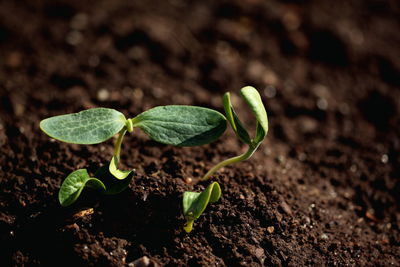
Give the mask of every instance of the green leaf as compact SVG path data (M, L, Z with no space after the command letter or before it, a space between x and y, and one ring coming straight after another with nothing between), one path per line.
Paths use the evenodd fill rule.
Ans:
M85 186L90 187L94 189L105 191L106 189L104 184L99 180L95 178L91 178L88 174L86 169L79 169L69 174L62 184L58 195L59 201L62 206L68 206L74 203L79 197L82 191Z
M264 139L268 132L268 120L267 113L261 99L261 97L257 90L253 87L249 86L247 86L241 89L241 93L247 103L250 107L255 116L260 127L257 127L256 136L254 142L257 143L261 142ZM261 127L263 129L258 129Z
M221 188L217 182L212 182L202 193L194 192L184 192L183 199L183 213L187 221L185 228L184 226L185 231L189 233L192 229L193 224L194 220L198 219L204 211L209 203L213 203L219 200L221 193Z
M251 139L247 131L236 114L231 104L230 97L230 93L228 92L224 94L223 99L223 104L225 112L227 119L231 125L231 126L233 130L240 140L246 144L251 144Z
M119 170L118 167L118 161L119 161L117 156L113 156L111 161L109 165L109 172L115 177L120 180L122 180L126 178L132 171L126 170Z
M117 194L125 190L129 185L135 173L134 171L130 171L129 175L124 179L123 180L117 179L115 177L109 170L109 165L105 165L101 167L96 171L94 176L101 180L105 185L107 190L103 193L107 195L112 195Z
M41 130L51 137L64 142L80 144L96 144L105 141L113 136L121 130L125 126L126 122L125 116L121 113L113 109L103 108L93 108L76 113L57 116L48 118L40 122L40 126Z
M141 128L151 139L161 143L179 146L196 146L209 143L217 139L226 129L226 119L222 114L214 110L195 106L173 105L161 106L153 108L140 114L136 117L132 119L133 126Z

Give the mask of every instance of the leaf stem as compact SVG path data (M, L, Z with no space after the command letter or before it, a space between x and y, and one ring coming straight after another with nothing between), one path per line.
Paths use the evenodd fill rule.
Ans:
M257 143L259 144L249 145L249 149L246 152L241 155L227 159L219 163L209 170L201 179L201 181L205 181L207 180L215 173L220 169L225 166L231 164L246 160L252 156L252 155L257 149L260 144L261 143Z
M127 130L125 126L119 133L118 137L114 145L114 156L116 156L119 162L120 156L120 154L122 142L125 134Z

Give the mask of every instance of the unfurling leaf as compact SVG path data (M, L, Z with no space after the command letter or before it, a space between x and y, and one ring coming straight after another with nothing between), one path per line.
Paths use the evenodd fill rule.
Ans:
M45 119L40 122L40 129L53 138L65 142L79 144L96 144L105 141L113 136L121 130L126 124L125 116L121 113L113 109L103 108L93 108L76 113L57 116Z
M152 139L161 143L179 146L196 146L209 143L217 139L226 129L226 119L222 114L214 110L195 106L173 105L168 106L161 106L153 108L140 114L136 117L131 119L134 127L139 127Z
M59 201L62 206L68 206L74 203L79 197L84 187L88 187L99 190L104 191L106 190L105 185L99 180L95 178L91 178L88 174L86 169L79 169L69 174L62 184L58 194Z
M236 114L233 107L232 107L230 99L230 93L226 92L223 97L223 104L227 119L229 122L233 130L239 139L246 144L251 144L251 139L247 131L244 127L243 125Z
M213 203L219 200L221 193L221 188L217 182L212 182L202 193L194 192L184 192L183 199L183 213L187 222L184 228L185 231L189 233L192 229L194 220L198 219L204 211L209 203Z
M129 176L129 174L133 171L125 170L120 170L118 169L118 165L119 161L117 156L113 156L111 161L109 165L109 172L116 178L120 180L122 180Z
M241 93L247 103L250 107L257 120L257 125L256 136L254 142L254 143L258 143L262 141L264 139L268 132L268 118L267 113L261 99L261 97L257 90L253 87L249 86L247 86L241 89Z

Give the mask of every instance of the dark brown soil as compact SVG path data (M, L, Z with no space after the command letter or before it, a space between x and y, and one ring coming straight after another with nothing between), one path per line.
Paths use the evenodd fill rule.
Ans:
M400 20L400 4L398 0L308 1L297 0L275 1L250 0L224 1L111 1L5 1L0 4L0 266L125 266L144 256L150 259L151 265L194 266L400 266ZM200 190L208 184L187 184L187 178L199 179L213 164L245 150L230 130L213 144L194 148L175 148L150 141L143 133L136 131L126 138L121 158L126 168L137 168L137 175L127 190L117 196L105 196L86 190L78 202L68 208L62 208L57 201L58 188L65 177L76 168L87 168L92 172L111 158L112 142L90 146L71 145L52 140L38 129L39 121L47 117L100 106L115 108L130 117L154 106L173 104L191 104L222 110L221 97L226 90L235 93L244 85L253 85L261 91L269 115L270 131L266 140L251 160L223 169L214 179L220 183L223 191L222 200L210 206L195 224L194 232L187 234L182 231L181 198L185 190ZM232 99L239 114L252 125L249 110L237 95Z

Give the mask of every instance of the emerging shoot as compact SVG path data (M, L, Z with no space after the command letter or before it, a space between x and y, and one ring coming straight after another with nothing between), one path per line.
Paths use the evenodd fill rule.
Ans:
M186 221L184 228L184 230L188 233L192 231L194 220L198 219L205 209L209 203L213 203L219 200L221 193L220 185L216 182L212 182L202 193L194 192L184 192L183 199L183 213L185 217Z

